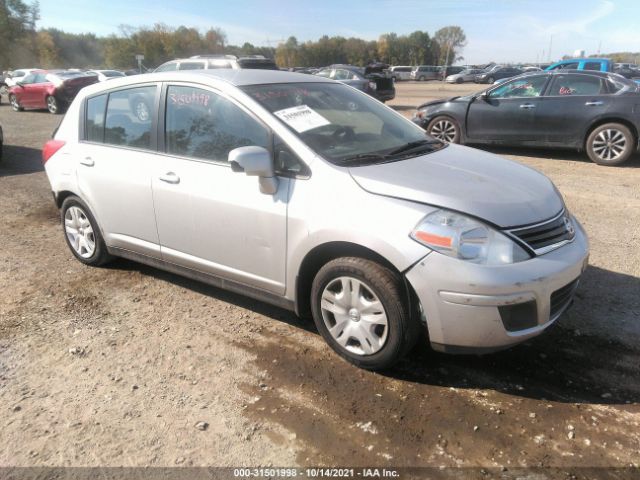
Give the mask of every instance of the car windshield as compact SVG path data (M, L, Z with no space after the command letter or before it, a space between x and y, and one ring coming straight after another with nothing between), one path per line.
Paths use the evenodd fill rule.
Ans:
M303 140L313 150L334 164L354 166L388 162L422 154L443 148L444 144L426 135L423 130L399 116L378 101L342 84L326 83L287 83L244 87L243 90L273 114Z

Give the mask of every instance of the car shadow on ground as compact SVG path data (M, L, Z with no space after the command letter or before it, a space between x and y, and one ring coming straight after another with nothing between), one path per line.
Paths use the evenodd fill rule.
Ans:
M5 177L26 174L43 171L42 156L41 150L28 147L9 145L5 144L3 148L3 155L0 164L0 177Z
M626 317L616 319L617 323L636 322L640 308L637 293L640 289L640 278L589 266L577 291L575 306L541 336L505 351L484 355L451 355L434 352L427 346L426 337L413 352L396 366L381 374L395 379L417 384L466 389L490 389L515 396L568 403L626 404L640 402L640 352L618 339L624 332L618 331L603 335L603 325L615 315ZM299 318L293 313L250 298L127 260L117 260L109 268L120 270L137 271L277 320L307 332L317 334L312 320ZM584 331L571 326L585 324ZM601 291L601 295L591 295L591 291ZM334 362L343 361L334 355ZM612 287L603 290L604 285Z

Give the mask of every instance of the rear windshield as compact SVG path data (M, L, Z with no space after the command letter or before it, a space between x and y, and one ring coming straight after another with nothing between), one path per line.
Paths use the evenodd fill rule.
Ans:
M275 62L269 60L247 59L241 59L237 61L241 67L245 69L260 69L275 70L279 70Z

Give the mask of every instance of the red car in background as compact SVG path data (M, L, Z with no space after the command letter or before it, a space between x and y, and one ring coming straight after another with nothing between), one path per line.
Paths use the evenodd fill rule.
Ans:
M46 109L51 113L56 114L63 113L81 89L86 86L99 81L97 75L78 71L58 70L36 70L31 72L9 89L9 100L14 111L21 111L25 109Z

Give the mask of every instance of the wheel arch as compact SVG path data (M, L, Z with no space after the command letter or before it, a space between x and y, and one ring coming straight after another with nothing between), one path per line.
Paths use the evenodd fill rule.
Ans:
M634 137L635 145L636 150L639 145L639 132L637 128L634 123L622 117L614 117L602 117L595 120L591 123L587 129L583 139L582 140L581 148L586 151L587 145L587 141L589 137L594 130L602 125L609 123L619 123L623 125L629 129Z
M301 263L296 277L295 294L295 313L302 318L311 318L311 310L310 297L312 282L320 268L328 262L341 257L358 257L373 261L380 264L389 269L401 278L405 289L408 306L412 312L417 309L416 295L412 287L403 274L389 259L369 248L362 245L346 241L331 241L316 246L307 253Z

